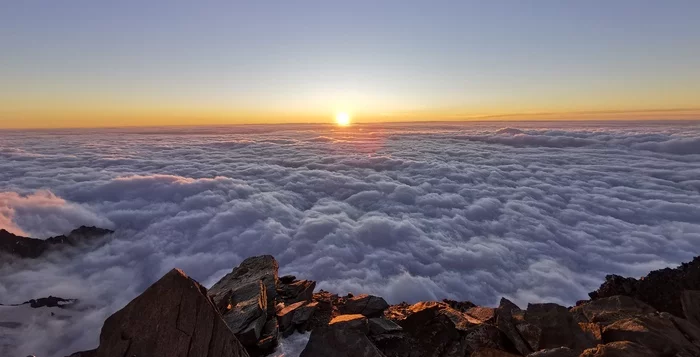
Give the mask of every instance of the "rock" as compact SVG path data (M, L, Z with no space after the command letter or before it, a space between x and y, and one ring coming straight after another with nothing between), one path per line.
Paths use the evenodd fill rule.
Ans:
M271 318L273 319L268 319L261 333L261 337L257 342L255 346L245 347L251 356L265 356L272 353L279 344L279 327L276 318Z
M640 301L634 299L628 296L619 295L593 300L587 303L574 307L570 311L578 322L591 322L606 325L621 319L656 312L654 308Z
M491 348L482 348L470 354L470 357L517 357L520 355L517 355L500 350L495 349Z
M517 351L522 355L526 355L534 351L526 341L525 341L516 327L513 314L521 312L520 308L505 298L502 298L498 307L495 311L495 325L512 343ZM539 335L536 339L539 346Z
M609 343L585 350L579 357L656 357L660 356L645 347L636 343L627 341L622 341L620 342L615 342Z
M364 295L354 296L346 300L344 305L341 309L341 312L345 314L361 314L368 317L373 317L380 316L389 306L383 298L371 295L363 294Z
M452 308L461 312L465 312L469 309L475 307L476 307L476 305L469 301L458 301L446 299L443 299L442 302L445 303Z
M289 284L296 280L296 276L292 275L286 275L279 278L279 282L282 284Z
M681 295L681 302L683 314L685 317L685 319L699 327L700 327L700 290L684 290Z
M568 347L576 351L580 351L595 346L595 342L590 336L585 333L574 319L573 315L564 307L553 303L546 303L542 304L529 304L524 316L524 321L541 328L541 336L539 342L539 349L544 349L562 347Z
M97 350L95 349L93 350L89 350L76 352L66 357L95 357L97 352Z
M691 342L700 347L700 328L695 325L684 319L679 318L671 314L666 312L661 312L659 316L672 322L679 331Z
M527 343L531 350L535 351L539 350L541 335L542 337L542 329L535 325L528 323L523 322L519 323L516 323L515 327L518 332L523 340Z
M574 351L567 347L557 347L559 348L546 349L531 353L526 357L578 357L578 353L574 352Z
M59 248L63 246L73 246L86 243L114 232L110 230L94 227L81 226L68 234L52 237L45 239L38 239L20 236L11 233L4 229L0 229L0 252L4 252L22 258L36 258L50 250Z
M283 336L285 337L293 333L294 324L293 323L294 319L295 311L303 306L307 302L302 301L286 306L277 312L276 315L279 326L279 328L282 332Z
M685 263L674 269L668 268L650 272L647 276L641 279L627 278L615 275L608 275L599 289L588 294L593 300L618 295L624 295L632 297L649 305L658 311L668 312L678 317L684 317L681 301L681 293L686 290L700 290L700 256L694 258L691 262Z
M477 307L471 307L464 312L471 317L477 320L481 323L493 323L495 320L495 310L494 308L475 306Z
M673 321L650 313L649 315L623 319L607 326L603 329L602 338L604 343L627 341L633 342L645 347L657 354L667 356L672 356L678 354L692 356L700 356L700 348L687 339L676 327Z
M276 314L275 307L275 300L277 296L278 276L278 264L272 256L264 255L245 259L241 264L220 280L210 289L209 293L216 306L222 314L229 327L240 341L252 354L259 344L266 345L270 344L275 345L277 336L272 336L273 341L268 341L269 336L263 337L262 332L269 319L274 319ZM261 337L267 341L260 341Z
M318 302L305 302L300 308L296 309L292 322L296 327L299 331L306 331L308 326L309 322L318 308Z
M308 301L312 300L313 296L313 292L315 288L317 282L308 280L298 280L288 283L280 283L278 290L277 290L279 295L286 304L294 303L300 301Z
M329 326L335 328L339 328L343 330L348 330L359 331L365 335L369 333L368 320L366 317L360 314L347 314L345 315L340 315L334 318L329 322Z
M306 346L299 357L385 357L379 350L367 337L364 333L354 329L345 329L345 325L328 326L313 330ZM359 315L358 319L364 317Z
M372 335L377 335L391 333L395 332L399 332L403 330L399 325L390 320L380 317L378 318L370 318L368 321L370 333Z
M32 299L23 303L24 304L29 304L31 308L51 307L55 307L64 308L73 305L77 303L77 299L66 299L58 297L51 296L44 298Z
M484 349L498 350L507 353L511 354L519 352L513 346L506 336L495 326L486 324L481 324L470 328L463 333L461 341L457 344L453 344L451 356L468 356L476 351Z
M207 295L206 289L179 270L173 269L123 308L106 319L100 335L100 344L95 353L95 357L138 356L159 357L182 356L200 357L211 356L223 356L236 357L248 355L221 317Z

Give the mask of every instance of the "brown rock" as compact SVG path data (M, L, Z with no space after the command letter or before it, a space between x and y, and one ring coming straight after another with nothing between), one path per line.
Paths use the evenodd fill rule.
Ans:
M297 280L290 283L283 283L279 284L278 291L279 296L287 304L289 304L300 301L308 301L312 300L313 296L313 292L316 285L316 281L304 280Z
M516 323L515 327L522 338L527 343L531 350L535 351L539 350L541 335L542 337L542 329L535 325L524 322Z
M337 329L359 331L365 335L369 333L368 320L366 317L360 314L348 314L344 315L340 315L334 318L329 322L329 326Z
M539 349L544 349L560 347L568 347L574 350L583 350L595 346L595 341L583 332L571 313L564 307L556 304L548 303L543 304L529 304L524 316L525 322L532 324L540 328L542 332L539 345Z
M567 347L557 347L559 348L546 349L531 353L526 357L577 357L580 355Z
M627 341L621 341L619 342L615 342L609 343L585 350L579 357L656 357L660 356L645 347L636 343Z
M268 315L272 316L275 311L275 300L277 296L278 276L278 264L274 257L267 255L246 258L241 264L220 280L209 290L210 295L218 307L218 299L223 296L229 291L238 289L238 287L262 280L264 286L267 299Z
M676 327L673 321L653 314L650 315L624 319L607 326L603 329L602 340L606 343L622 341L627 341L634 342L647 348L657 354L671 356L678 354L692 356L700 356L700 348L687 339Z
M100 344L96 351L95 357L112 357L135 356L162 357L180 356L201 357L227 356L236 357L248 355L221 317L207 296L206 289L179 270L173 269L123 308L107 318L101 331Z
M345 304L340 309L343 314L361 314L368 317L376 317L381 315L389 306L387 302L382 298L377 296L362 294L363 295L356 296L346 299Z
M282 332L285 337L293 332L294 324L293 325L295 311L303 306L307 302L301 301L284 307L276 313L277 321L278 319L279 328Z
M699 327L700 327L700 290L684 290L681 295L681 302L683 313L685 319Z
M496 320L495 324L499 330L503 332L512 343L517 351L522 355L526 355L534 351L530 346L522 337L515 324L513 314L521 312L521 309L507 299L502 298L499 307L495 310ZM540 341L538 337L536 341Z
M617 295L615 296L593 300L587 303L574 307L570 310L574 317L579 322L592 322L606 325L621 319L631 317L653 313L656 311L654 308L640 301L624 295Z
M466 314L482 323L493 323L495 320L495 309L493 308L476 306L468 309L465 312Z
M470 354L470 357L518 357L518 355L517 355L500 350L495 349L491 348L482 348Z

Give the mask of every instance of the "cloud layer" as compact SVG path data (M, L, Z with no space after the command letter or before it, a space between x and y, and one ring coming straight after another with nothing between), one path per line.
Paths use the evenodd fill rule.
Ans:
M695 123L646 123L577 123L459 124L369 125L340 129L324 126L252 126L205 128L0 132L0 228L41 237L64 233L81 224L106 226L118 231L105 245L74 258L56 254L39 261L14 262L0 266L0 302L12 303L50 294L83 299L88 307L72 327L30 326L21 332L14 354L61 355L95 346L101 321L174 266L209 286L249 255L274 254L280 262L281 272L319 281L319 288L340 292L379 293L391 302L449 298L494 305L502 295L521 303L544 301L571 304L598 286L607 273L642 276L650 270L683 262L700 253L700 127Z

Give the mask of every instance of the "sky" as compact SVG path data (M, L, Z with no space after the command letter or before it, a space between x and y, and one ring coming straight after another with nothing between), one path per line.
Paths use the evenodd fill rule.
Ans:
M0 2L0 128L188 125L258 123L331 122L336 112L348 112L355 122L431 120L547 119L700 119L700 2L691 0L649 1L373 1L185 1L171 0L100 2L84 0L48 1L29 0Z

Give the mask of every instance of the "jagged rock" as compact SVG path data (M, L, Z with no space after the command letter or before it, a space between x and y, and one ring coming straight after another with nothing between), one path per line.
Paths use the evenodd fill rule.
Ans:
M495 318L495 309L493 308L476 306L470 308L465 311L466 314L482 323L490 323L494 322Z
M659 355L645 347L636 343L627 341L622 341L616 342L609 343L585 350L579 357L658 357Z
M389 306L387 302L383 298L371 295L363 294L364 295L355 296L345 300L345 304L341 307L341 312L345 314L361 314L368 317L373 317L380 316Z
M469 309L475 307L476 307L476 305L469 301L458 301L447 299L443 299L442 302L447 304L448 305L452 308L461 312L465 312Z
M486 348L512 354L517 352L511 342L507 338L496 326L485 324L481 324L472 327L461 333L461 338L457 343L453 343L447 353L446 357L456 356L469 356L476 351Z
M521 323L516 323L515 327L522 338L528 345L533 351L537 351L540 347L540 341L542 334L542 329L539 327L530 323L520 322Z
M519 307L507 299L503 298L500 301L499 307L495 311L495 324L498 329L504 333L513 344L515 348L521 355L526 355L534 351L530 346L522 337L515 324L513 314L522 312ZM537 343L539 346L539 338L537 338Z
M700 290L684 290L681 295L681 302L683 313L686 319L700 328Z
M24 304L29 304L31 308L52 307L64 308L77 303L77 299L66 299L58 297L50 296L45 298L32 299L23 303Z
M388 333L399 332L403 330L399 325L390 320L380 317L376 318L370 318L368 322L369 326L370 334L375 335L386 334Z
M316 281L304 280L298 280L288 283L280 283L278 288L278 292L279 296L283 299L286 304L294 303L300 301L308 301L312 300L313 296L313 292L316 285Z
M617 295L615 296L593 300L587 303L574 307L570 310L576 320L580 322L589 322L598 323L605 325L624 318L653 313L656 311L654 308L640 301L624 295Z
M605 327L602 333L602 338L605 343L624 341L634 342L647 348L657 354L667 356L673 356L677 354L681 356L700 356L700 348L694 344L682 333L677 329L675 324L670 320L650 313L649 315L623 319L615 322Z
M668 312L678 317L684 317L681 301L681 293L685 290L700 290L700 256L694 258L691 262L685 263L674 269L668 268L650 272L647 276L641 279L627 278L616 275L608 275L599 289L588 294L593 300L618 295L630 296L651 306L658 311Z
M206 289L179 270L173 269L123 308L106 319L100 335L100 344L95 353L95 357L140 356L157 357L188 356L192 357L221 356L238 357L248 355L221 317L207 295Z
M546 303L542 304L529 304L524 316L524 321L540 328L542 332L539 343L539 349L544 349L560 347L568 347L578 351L595 346L595 341L590 336L585 333L574 319L573 315L564 307L553 303Z
M296 280L296 276L292 275L284 275L286 276L279 277L279 282L282 284L289 284Z
M302 306L296 309L292 320L292 324L296 327L298 331L302 332L308 330L309 322L318 308L318 302L305 302Z
M594 345L600 344L602 341L602 325L598 323L587 323L579 322L578 324L581 329L588 340L592 341Z
M329 322L329 326L346 330L352 330L359 331L366 335L369 331L368 323L368 319L364 316L360 314L346 314L335 317Z
M261 333L261 337L257 342L255 346L247 346L246 348L251 356L264 356L269 354L273 352L278 345L279 328L276 317L271 319L268 319Z
M366 334L368 330L367 325L367 318L362 315L357 314L353 315L341 315L331 320L328 326L313 330L306 346L299 357L385 357L378 348L367 338Z
M560 347L558 348L546 349L531 353L526 357L578 357L578 353L575 352L569 348L565 347Z
M278 264L272 256L265 255L245 259L241 264L220 280L210 289L209 294L230 328L243 345L247 347L251 353L260 344L266 345L268 344L277 345L277 336L271 336L273 341L269 341L269 336L263 336L262 332L269 319L275 319L275 300L277 296L278 276Z
M68 234L52 237L45 239L38 239L20 236L11 233L4 229L0 229L0 252L4 252L22 258L37 258L49 250L64 246L73 246L84 243L104 236L114 232L110 230L94 227L81 226Z
M293 333L294 324L293 323L294 319L295 311L303 306L307 302L302 301L286 306L277 312L276 314L279 326L279 328L282 332L283 336L287 336Z
M470 354L470 357L517 357L520 355L516 355L508 352L491 348L482 348Z

